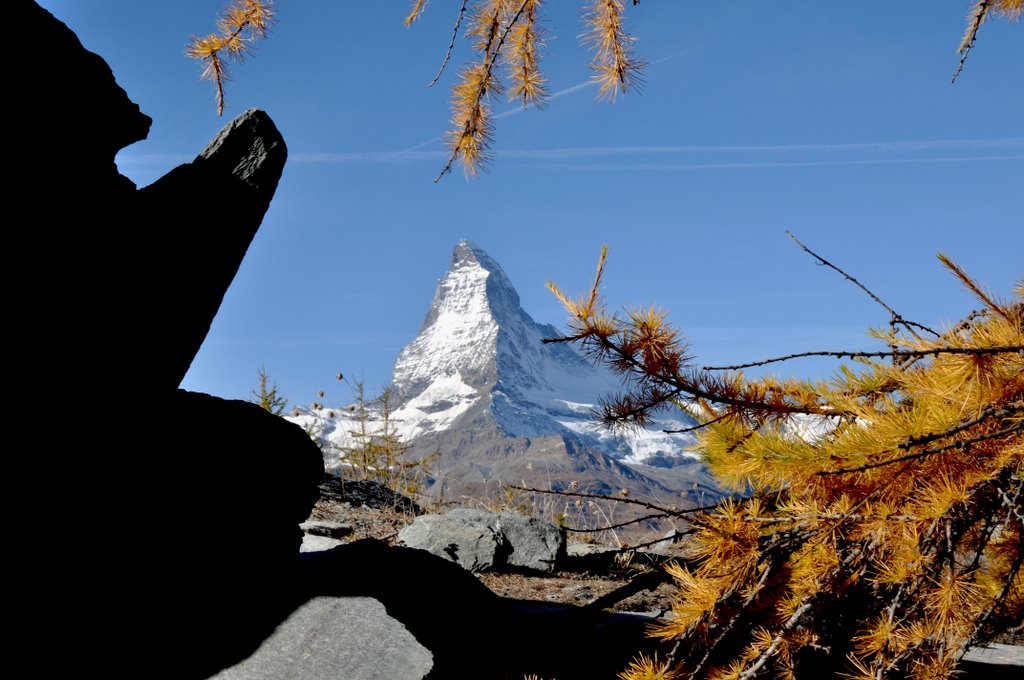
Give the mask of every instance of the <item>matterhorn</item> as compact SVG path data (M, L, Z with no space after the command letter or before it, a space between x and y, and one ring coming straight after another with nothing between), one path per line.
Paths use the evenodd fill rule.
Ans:
M435 493L448 497L487 498L508 484L560 489L570 485L595 493L620 493L674 504L700 501L702 496L714 493L711 480L695 453L692 433L665 433L695 424L684 412L657 422L646 429L614 433L601 428L594 418L594 404L622 386L619 378L576 351L571 344L542 342L561 334L554 326L537 324L521 307L518 294L499 264L476 244L462 240L453 249L449 270L441 277L418 336L400 352L393 369L393 420L403 440L412 444L411 456L439 453L431 467ZM329 436L342 439L347 428L340 421Z

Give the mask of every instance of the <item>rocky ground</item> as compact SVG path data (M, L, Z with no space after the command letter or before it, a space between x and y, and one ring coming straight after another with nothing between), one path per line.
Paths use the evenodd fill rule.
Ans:
M657 552L626 551L595 562L593 568L580 568L578 562L572 570L559 570L550 574L485 572L474 575L482 584L502 598L584 607L604 598L595 608L613 611L643 613L654 618L664 615L670 608L674 589L671 583L657 578L660 568L678 549L662 545ZM347 542L370 538L392 545L399 544L398 533L416 518L410 507L398 509L386 498L370 499L377 508L344 500L326 490L313 509L309 522L332 528L328 531L319 530L320 538L307 536L308 549L325 549L339 541ZM964 663L969 677L998 677L992 672L1001 668L1018 669L1024 665L1024 635L1019 629L1002 635L993 647L971 650ZM647 574L651 577L650 587L625 596L615 593ZM319 546L316 542L325 538L329 541ZM611 551L619 546L602 546Z
M637 575L651 571L657 564L648 554L626 552L613 562L611 570L558 571L550 575L515 573L481 573L475 575L483 584L500 596L516 599L540 601L572 605L585 605L627 584ZM339 538L348 541L371 538L397 545L399 531L413 521L414 515L389 508L376 509L364 505L356 507L349 503L323 497L316 505L310 517L310 521L330 523L350 527L351 531L341 529ZM645 590L615 603L607 608L613 611L640 612L661 612L670 608L672 586L663 582L652 590Z

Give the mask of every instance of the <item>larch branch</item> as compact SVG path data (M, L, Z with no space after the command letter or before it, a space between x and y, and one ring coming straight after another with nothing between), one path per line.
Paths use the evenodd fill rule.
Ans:
M966 450L976 443L1007 436L1024 430L1024 421L1013 426L1007 428L968 439L958 440L952 443L899 457L851 468L846 468L817 472L818 477L861 472L905 461L918 460L955 449Z
M674 509L635 499L625 497L564 490L543 489L510 485L514 489L530 493L535 493L605 500L641 506L662 513L666 516L680 516L697 513L718 508L718 504L710 506L704 506L680 510Z
M979 0L972 9L971 13L970 22L959 49L961 56L958 66L951 79L951 84L955 82L963 69L967 58L974 45L978 32L988 13L991 8L992 0Z
M469 0L462 0L456 21L454 24L451 39L442 62L435 76L430 83L426 87L431 87L437 83L450 59L466 9Z
M810 249L798 239L791 232L787 230L786 234L806 252L816 259L823 265L829 267L837 272L860 288L874 300L891 314L893 324L899 323L905 326L914 334L913 326L930 333L936 337L940 337L939 333L928 327L906 319L899 314L865 286L842 269L822 257Z
M518 9L507 23L498 40L494 46L490 40L485 51L488 55L484 68L484 72L475 96L472 108L477 111L482 104L483 99L487 92L487 87L495 64L507 37L531 0L523 0ZM453 164L458 157L461 146L461 140L466 138L471 132L470 127L473 116L469 116L459 140L443 168L435 178L434 183L438 183L444 175L450 172Z
M915 357L938 356L944 354L962 354L975 356L1008 353L1024 353L1024 345L1004 345L991 347L939 347L922 350L866 351L813 351L797 353L758 361L726 366L713 366L701 367L706 371L738 370L746 368L756 367L804 357L823 356L839 358L860 358Z

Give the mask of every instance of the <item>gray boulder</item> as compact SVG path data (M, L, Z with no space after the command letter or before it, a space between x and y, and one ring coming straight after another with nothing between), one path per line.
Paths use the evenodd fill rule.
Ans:
M511 549L506 558L506 563L511 567L546 572L553 572L557 562L565 555L566 537L564 529L539 519L511 513L499 513L497 517L496 528L504 537Z
M371 597L315 597L297 608L249 658L213 676L215 680L347 680L422 680L433 667L432 655L400 622L388 615L383 604Z
M398 533L399 541L409 547L425 550L435 555L448 559L473 572L494 570L504 562L504 556L508 551L507 543L503 536L495 530L490 513L469 509L459 508L442 515L427 514L419 517Z
M422 549L455 562L471 571L499 571L505 569L522 569L552 573L565 552L565 533L561 528L541 520L511 513L497 513L473 509L459 508L442 515L422 515L399 533L399 540L407 546Z
M354 530L350 524L323 520L301 522L300 527L303 532L302 543L299 552L317 552L331 549L346 542L346 537L350 536Z
M302 538L302 542L300 546L300 553L306 553L326 551L344 544L344 541L332 537L305 533Z

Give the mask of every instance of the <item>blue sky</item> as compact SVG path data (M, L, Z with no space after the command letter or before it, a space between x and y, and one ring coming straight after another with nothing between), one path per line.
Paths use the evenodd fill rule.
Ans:
M956 321L973 303L933 257L943 250L994 291L1006 295L1024 268L1024 26L997 19L986 24L958 82L950 85L968 4L962 1L715 3L651 0L626 9L637 50L650 62L643 91L611 105L594 101L576 1L547 2L544 71L555 96L544 112L500 104L493 164L479 179L468 180L459 171L433 184L446 156L440 139L448 124L448 94L458 67L468 55L462 40L438 86L426 88L443 57L458 3L433 0L421 22L404 29L405 2L278 1L279 22L251 59L234 69L223 120L216 117L212 87L183 54L189 35L210 32L221 2L206 0L173 2L43 0L41 4L76 31L86 47L104 56L131 97L155 120L149 139L121 152L118 166L141 187L195 155L226 121L250 107L267 109L285 136L291 156L273 203L183 387L244 399L263 365L292 402L307 403L323 388L339 401L350 396L334 386L337 371L382 386L400 349L414 338L456 241L471 238L502 264L534 318L561 326L566 316L543 285L548 278L573 291L587 287L602 243L611 246L605 293L612 307L655 303L669 309L704 364L750 360L798 350L866 348L865 328L887 323L887 313L839 276L818 266L784 235L788 228L813 249L849 271L905 316L927 324ZM832 364L806 361L781 371L825 376Z

